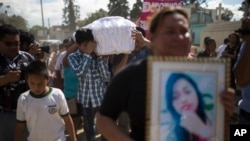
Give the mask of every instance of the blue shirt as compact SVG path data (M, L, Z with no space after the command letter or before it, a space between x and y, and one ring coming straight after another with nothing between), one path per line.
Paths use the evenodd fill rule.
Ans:
M145 46L138 51L133 51L129 56L127 63L130 63L138 61L146 58L150 55L152 55L152 51L147 47ZM113 66L114 66L118 65L124 56L124 54L118 54L120 55L115 55L113 62Z
M239 107L244 110L248 112L250 112L250 83L245 86L241 88L241 92L242 98L239 103ZM244 51L246 47L246 42L243 42L241 46L240 50L238 54L237 60L235 64L234 68L234 70L237 65L242 56Z
M111 77L108 67L108 59L101 57L99 57L96 59L90 55L85 53L81 53L79 50L69 55L68 60L69 64L76 74L78 78L79 87L78 88L77 99L85 108L89 107L89 102L91 102L93 108L94 107L99 107L101 104L106 87L106 82L110 82L110 75Z
M75 73L71 67L69 66L65 67L64 68L64 94L66 98L70 99L76 96L78 89L78 79Z
M146 58L150 55L152 55L152 51L146 46L145 46L138 51L131 52L133 53L131 54L130 55L128 61L128 63L135 62Z
M152 49L150 49L146 46L145 46L138 51L134 51L129 55L127 63L128 64L139 61L143 59L145 59L149 56L153 54L151 50ZM120 54L118 55L114 55L114 57L113 62L111 67L113 68L120 63L120 62L124 56L124 54ZM114 70L112 69L111 69L112 71Z

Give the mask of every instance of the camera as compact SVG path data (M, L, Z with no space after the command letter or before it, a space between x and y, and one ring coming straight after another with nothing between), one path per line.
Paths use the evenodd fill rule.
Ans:
M20 78L20 80L16 82L13 82L8 85L11 91L15 91L13 90L17 89L18 86L21 85L25 84L25 74L26 68L28 64L27 63L23 63L18 66L14 68L10 68L11 71L17 71L17 70L21 71Z
M49 54L50 50L50 46L46 44L45 45L43 44L44 45L39 45L39 43L38 43L34 41L31 45L30 43L29 49L30 49L34 46L37 46L38 45L38 46L41 51Z
M40 47L41 51L45 52L49 54L50 49L49 45L43 45L41 46Z
M24 63L20 64L20 65L16 67L11 69L12 71L16 71L17 70L21 71L20 81L25 80L25 72L28 65L28 63Z

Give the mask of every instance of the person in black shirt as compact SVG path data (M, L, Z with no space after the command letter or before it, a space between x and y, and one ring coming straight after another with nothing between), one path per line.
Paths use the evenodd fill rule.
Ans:
M96 115L96 122L97 128L100 132L107 140L112 141L145 141L145 125L148 119L146 119L146 100L147 68L147 59L129 65L125 68L115 75L108 88L104 96L105 96L103 102L99 111ZM157 14L152 18L151 23L149 30L149 39L151 40L154 56L176 56L187 57L190 50L191 39L189 31L189 20L187 12L181 8L168 7L163 9ZM126 111L129 115L131 122L131 129L130 136L128 136L120 130L117 126L115 122L121 111ZM226 109L231 115L234 104L233 99L233 92L225 91L221 96L222 103L226 108Z
M234 88L235 89L236 89L235 78L233 71L233 69L235 62L236 61L240 46L240 38L238 34L234 33L233 33L229 35L229 43L225 49L222 53L222 58L229 58L231 61L231 66L230 64L231 69L230 76L230 87Z
M197 56L198 57L216 57L216 55L217 55L215 51L216 47L216 42L213 38L209 37L206 37L204 40L205 49L202 53L201 51Z

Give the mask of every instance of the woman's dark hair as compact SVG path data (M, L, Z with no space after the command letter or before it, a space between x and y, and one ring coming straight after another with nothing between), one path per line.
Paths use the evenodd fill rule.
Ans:
M229 42L229 38L225 38L223 42L224 44L228 44Z
M240 43L240 39L239 35L235 33L231 33L228 37L229 39L231 36L235 36L237 40L236 46L237 44L237 47Z
M156 13L151 20L150 26L149 28L149 32L152 34L156 33L158 29L163 23L164 18L169 15L173 14L177 14L176 13L181 15L185 17L187 20L188 21L189 21L189 17L187 11L186 13L185 9L178 7L166 7L163 9L158 13Z
M205 37L204 39L204 43L205 47L209 46L211 43L216 42L213 38L209 37Z
M79 45L80 44L85 42L94 41L94 37L92 33L92 30L84 28L77 30L75 34L76 41Z
M49 78L49 74L47 66L45 62L38 60L34 60L36 61L33 61L29 64L25 70L25 75L27 79L28 77L28 75L33 74L38 75L42 75L46 78L48 79Z
M167 81L166 86L165 100L167 104L167 108L171 114L176 123L175 130L178 140L184 140L188 138L189 135L190 137L190 133L182 127L180 125L180 120L181 116L175 109L173 105L173 93L174 95L173 89L176 82L181 79L185 79L187 81L192 85L195 90L197 94L198 100L198 108L196 112L203 122L205 123L207 118L204 110L204 104L203 100L202 95L197 85L193 79L187 75L182 73L172 73Z

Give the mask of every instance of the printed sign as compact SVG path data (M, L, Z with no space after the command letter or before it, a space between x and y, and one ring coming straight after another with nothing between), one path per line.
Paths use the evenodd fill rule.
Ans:
M143 4L142 11L139 23L137 24L145 30L147 31L148 27L146 22L148 17L152 15L154 13L158 11L167 6L171 6L178 7L182 6L182 0L144 0Z

